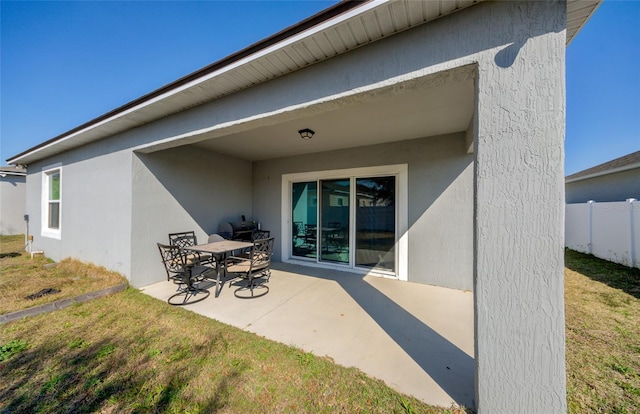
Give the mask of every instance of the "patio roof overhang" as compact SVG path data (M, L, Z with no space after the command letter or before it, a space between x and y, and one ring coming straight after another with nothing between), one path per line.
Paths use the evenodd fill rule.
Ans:
M193 131L154 142L145 146L136 148L137 152L150 153L175 147L189 145L250 161L257 161L421 138L468 131L474 112L475 82L476 65L467 65L453 69L418 78L360 92L347 93L342 96L332 97L271 113L263 114L259 117L241 119L233 123L217 125L205 130ZM301 139L298 131L305 128L311 128L315 133L312 139L306 140ZM470 139L467 152L472 152L473 143Z
M247 48L90 121L8 159L9 164L26 165L77 147L91 143L222 97L229 95L334 57L389 36L469 7L484 0L441 0L430 2L409 2L397 0L380 0L359 2L342 2L326 10ZM567 45L600 5L601 0L569 0L567 4ZM362 136L371 136L380 129L360 130ZM295 125L279 122L284 131ZM218 144L199 144L216 150ZM259 137L246 136L248 142ZM281 132L274 128L270 133Z

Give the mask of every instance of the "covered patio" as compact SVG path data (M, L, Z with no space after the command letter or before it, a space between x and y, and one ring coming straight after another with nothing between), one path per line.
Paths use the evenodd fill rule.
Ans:
M34 220L35 243L52 258L77 257L125 274L131 284L164 301L174 289L165 279L157 248L171 232L194 231L200 241L244 215L262 225L276 240L273 257L276 266L269 296L247 303L236 300L230 292L189 307L197 312L360 369L428 402L446 406L454 401L482 412L566 412L563 279L565 60L565 47L597 6L599 1L539 2L415 2L391 1L343 2L290 28L133 101L8 160L29 166L27 207ZM49 182L62 175L60 220L51 225ZM296 223L317 228L302 251ZM303 139L298 131L315 130L312 139ZM338 228L338 242L323 237Z
M233 281L225 283L219 297L212 295L206 300L184 307L189 310L276 341L295 346L319 356L327 356L343 366L353 366L374 377L380 379L398 391L414 396L428 403L441 406L462 405L474 408L474 325L473 296L471 292L318 268L313 268L274 262L269 295L253 300L242 300L235 297L229 286ZM176 290L172 282L159 282L140 288L144 293L164 301Z

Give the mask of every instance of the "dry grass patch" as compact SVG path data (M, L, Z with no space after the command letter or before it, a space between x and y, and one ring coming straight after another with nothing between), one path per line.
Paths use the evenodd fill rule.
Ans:
M566 254L565 289L567 356L567 382L569 411L573 413L640 413L640 270L626 267L568 250Z
M124 292L55 312L0 326L0 345L10 344L18 349L0 364L0 412L96 412L287 413L379 412L384 413L443 413L456 411L431 407L413 398L401 394L354 368L344 368L325 358L320 358L293 347L279 344L151 298L132 289Z
M37 256L32 259L29 254L24 252L24 236L0 236L0 287L0 315L58 300L68 298L114 286L126 282L122 276L115 272L108 271L104 268L70 259L65 259L56 265L43 256ZM45 295L35 299L26 298L45 289L54 289L60 292Z

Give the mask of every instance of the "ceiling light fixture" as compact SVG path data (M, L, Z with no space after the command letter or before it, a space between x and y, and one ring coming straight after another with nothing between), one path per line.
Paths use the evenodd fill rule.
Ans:
M299 134L302 139L307 140L311 139L315 133L314 131L308 128L306 128L298 131Z

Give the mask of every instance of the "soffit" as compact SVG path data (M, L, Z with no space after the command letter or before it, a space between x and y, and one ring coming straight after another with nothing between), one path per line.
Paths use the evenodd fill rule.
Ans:
M188 76L164 87L149 94L149 98L142 97L139 105L130 103L98 118L9 159L11 164L27 164L65 151L136 127L287 74L389 36L470 6L484 0L450 0L428 1L401 0L369 1L264 48L258 47L256 51L243 58L196 77L188 82L181 82L197 73ZM595 9L601 0L588 1L568 1L569 20L572 24L572 34L566 38L568 43ZM592 5L590 13L586 4Z
M465 78L445 82L434 87L418 87L409 81L404 93L393 93L392 89L374 91L358 97L331 103L336 106L328 110L312 107L301 109L281 122L261 126L258 122L251 128L236 132L228 131L223 135L209 140L205 133L194 146L251 161L255 161L400 141L460 132L467 129L472 119L474 108L474 77L470 75ZM302 140L297 131L305 128L311 128L316 134L309 140ZM159 148L147 148L144 152L151 152ZM447 77L446 73L437 76Z
M567 11L566 44L568 45L575 37L581 28L582 28L595 12L602 2L602 0L567 0Z

